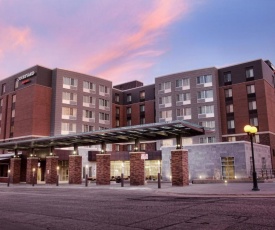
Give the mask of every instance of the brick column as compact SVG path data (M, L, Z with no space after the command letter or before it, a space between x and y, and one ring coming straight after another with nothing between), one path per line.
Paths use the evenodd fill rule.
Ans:
M26 183L28 184L32 184L33 182L33 173L34 175L34 184L37 184L37 177L38 161L38 157L28 157L27 160L27 164L26 179ZM35 172L33 172L33 168L35 168Z
M145 183L145 160L143 159L141 159L141 155L145 153L143 152L130 152L130 185L144 185Z
M69 184L81 184L82 182L81 173L82 175L82 156L78 155L70 155L69 158Z
M46 184L56 184L57 180L57 172L58 160L58 156L46 156Z
M16 184L14 183L20 183L20 179L21 165L21 158L15 157L17 158L11 158L10 161L10 183Z
M110 154L97 154L96 157L96 184L99 185L109 185L110 183Z
M188 161L188 152L189 151L180 149L178 150L172 150L171 153L171 163L172 181L172 185L175 186L185 186L189 185L189 180Z

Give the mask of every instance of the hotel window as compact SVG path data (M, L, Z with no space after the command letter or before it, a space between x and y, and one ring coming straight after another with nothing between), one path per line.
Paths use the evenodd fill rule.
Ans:
M69 104L71 102L75 102L76 105L77 99L77 94L75 93L67 92L63 92L62 95L62 103Z
M255 141L256 143L260 143L260 138L259 134L256 134L255 137Z
M131 114L131 107L127 107L126 109L126 113L129 114Z
M103 85L99 85L99 91L100 93L109 94L109 88L108 87Z
M75 79L68 77L63 77L63 85L65 85L77 87L77 79Z
M83 106L88 106L89 108L91 104L92 105L95 106L96 102L96 98L94 97L84 95L83 98Z
M232 81L231 74L231 72L225 72L224 75L224 82L227 83Z
M232 136L230 137L228 137L228 142L235 142L236 141L236 137Z
M146 144L145 143L141 143L140 145L140 149L141 151L145 151L146 147Z
M228 104L230 105L226 105L226 112L229 113L233 113L234 111L234 109L233 104Z
M179 116L183 116L183 109L177 109L176 111L176 115Z
M90 125L85 125L87 124L83 125L82 126L82 131L85 132L90 132L94 130L94 127Z
M86 118L95 118L95 112L93 111L87 110L83 110L83 117Z
M11 117L14 118L15 116L15 109L12 109L11 113Z
M146 118L142 117L140 119L140 124L145 124L145 119Z
M228 122L227 120L227 125L228 129L234 129L235 127L235 125L234 120L229 120Z
M198 113L201 114L213 114L214 112L214 106L212 105L208 105L206 106L202 106L198 108Z
M199 91L197 95L198 99L200 99L213 98L213 90L205 90L203 91Z
M172 110L167 110L169 111L160 111L160 118L172 118Z
M0 99L0 105L2 108L3 104L3 99Z
M14 95L16 94L12 95L12 103L15 103L16 101L16 95Z
M254 72L253 67L248 67L246 70L246 78L250 78L254 77Z
M116 93L115 96L115 102L119 102L120 100L119 94Z
M160 83L159 86L159 90L166 90L171 89L171 82L163 82L165 83Z
M127 94L127 102L131 102L132 101L132 97L131 94Z
M191 108L184 108L183 111L183 116L190 116L191 114Z
M215 129L215 121L200 121L199 124L201 126L212 129Z
M250 125L253 126L258 126L258 118L256 117L252 118L250 118Z
M18 79L15 79L14 86L15 90L16 89L19 87L19 83Z
M232 89L226 89L224 90L225 94L225 97L228 98L232 97Z
M102 120L109 121L109 117L110 115L109 114L100 112L99 115L99 119Z
M4 84L6 83L2 84L2 96L6 91L6 84Z
M94 91L95 93L96 89L96 84L92 83L93 82L83 81L83 91L86 92Z
M140 112L145 112L145 105L140 105Z
M102 99L100 97L99 102L99 106L103 107L107 107L108 109L110 106L110 104L108 100Z
M69 132L76 132L76 124L74 123L63 123L62 121L61 125L62 131Z
M127 126L131 126L131 119L127 119Z
M176 80L176 87L179 87L190 86L190 79L188 78L184 78L186 79L182 79Z
M186 101L190 101L191 98L190 93L183 93L181 94L177 94L176 97L176 101L179 102ZM170 97L171 99L171 96Z
M76 119L76 116L77 112L76 108L62 107L62 119Z
M140 100L144 100L145 98L145 91L141 91L140 94Z
M120 125L120 120L118 119L116 119L116 127L119 127Z
M215 137L201 137L199 140L200 143L214 143L215 141Z
M165 97L160 97L159 100L159 104L170 104L171 102L171 96L167 96Z
M199 84L212 83L212 75L204 75L202 76L198 76L197 79L197 84Z
M253 101L249 102L249 110L256 110L257 108L256 101Z
M116 115L119 115L120 113L120 108L118 107L116 107Z
M247 94L251 94L255 93L255 85L247 85Z

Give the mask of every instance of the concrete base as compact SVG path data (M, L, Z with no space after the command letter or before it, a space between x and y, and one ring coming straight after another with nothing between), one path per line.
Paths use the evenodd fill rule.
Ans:
M143 159L141 159L142 154L144 154L144 152L130 152L130 185L144 185L145 183L145 160Z
M81 179L82 172L81 174L82 168L82 156L78 155L70 155L69 158L69 184L81 184L82 182L82 177Z
M56 184L57 180L57 172L58 160L58 156L47 156L46 159L46 184Z
M185 186L189 185L189 180L188 161L188 152L189 151L180 149L178 150L172 150L171 153L171 163L172 181L172 185L175 186Z
M111 155L109 154L97 154L96 157L96 166L97 164L96 171L96 184L99 185L110 185L110 159Z
M37 184L37 175L38 161L38 157L28 157L27 160L27 164L26 179L26 183L29 184ZM35 169L35 171L32 170Z
M10 183L17 184L15 183L20 183L20 179L21 165L21 158L11 158L10 161Z

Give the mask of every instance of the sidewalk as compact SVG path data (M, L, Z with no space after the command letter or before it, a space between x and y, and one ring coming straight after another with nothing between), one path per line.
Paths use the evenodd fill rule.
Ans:
M201 197L207 197L211 196L220 197L230 197L228 196L237 197L275 197L275 181L269 181L271 182L259 183L258 184L259 191L252 191L253 185L252 183L231 183L209 184L189 184L189 186L177 187L179 186L172 186L171 183L161 183L161 187L159 190L157 182L150 182L143 186L130 186L129 182L125 183L123 188L121 185L122 184L113 182L109 185L96 185L96 183L89 183L87 188L84 183L80 185L70 185L67 183L60 183L59 186L54 185L42 184L37 184L33 187L32 185L24 183L16 184L11 184L8 188L6 183L0 183L0 189L7 188L18 189L22 188L35 189L39 188L40 190L44 188L47 189L63 189L61 188L70 189L111 189L118 190L133 191L137 190L151 192L159 195L176 196Z

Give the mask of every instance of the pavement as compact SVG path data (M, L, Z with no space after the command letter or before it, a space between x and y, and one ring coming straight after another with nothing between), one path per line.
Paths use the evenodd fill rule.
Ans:
M130 186L128 181L124 183L124 187L121 187L121 184L113 182L109 185L98 185L94 182L90 182L86 188L85 183L78 185L71 185L66 182L60 182L59 186L40 183L33 186L29 184L24 183L16 184L11 184L8 188L6 183L0 183L0 188L1 190L5 188L7 189L11 188L15 189L26 188L40 188L38 189L46 188L54 189L63 188L68 188L75 189L73 188L92 189L107 189L111 190L113 189L118 190L137 191L141 191L153 193L160 195L171 196L177 196L200 197L275 197L275 180L270 180L263 183L258 183L259 191L252 191L253 183L237 183L197 184L189 184L189 186L174 186L170 183L161 183L161 188L158 188L158 182L149 182L142 186Z

